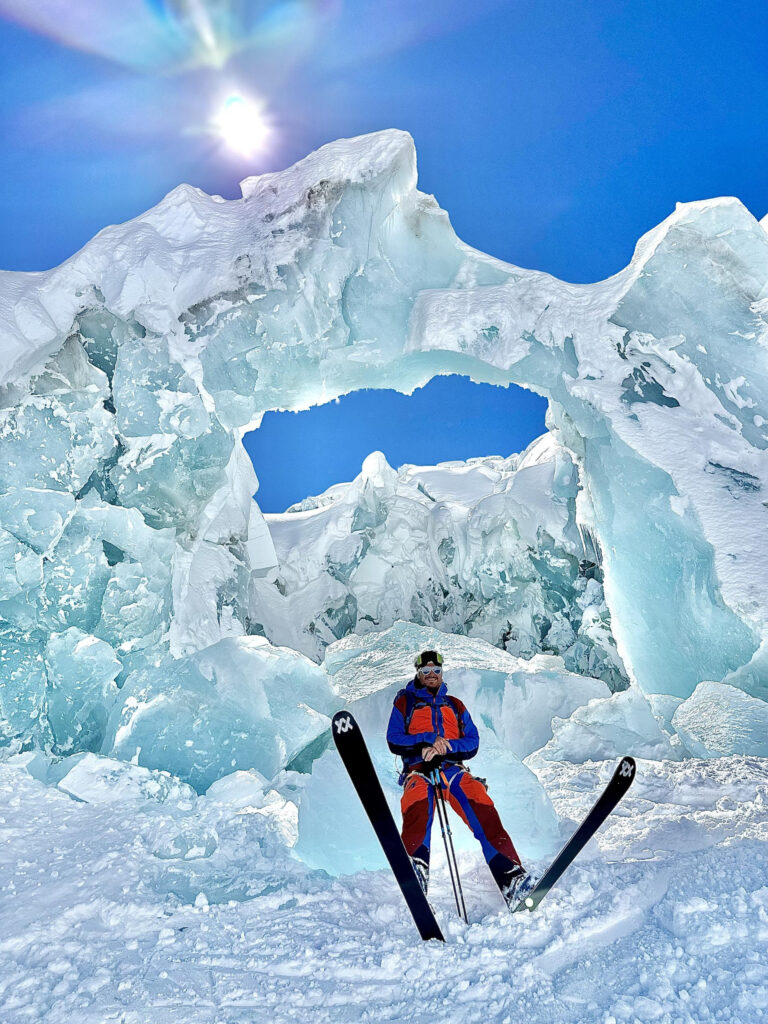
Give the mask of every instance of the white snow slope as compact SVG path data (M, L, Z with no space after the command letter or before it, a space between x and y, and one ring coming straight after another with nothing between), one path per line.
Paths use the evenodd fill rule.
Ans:
M468 927L457 919L442 858L437 857L431 893L447 942L422 944L387 871L366 872L333 880L275 859L266 875L261 825L255 812L142 802L82 803L31 778L21 767L0 766L2 800L0 982L0 1019L5 1024L251 1024L303 1021L317 1024L364 1021L540 1024L700 1024L704 1021L758 1022L768 1019L768 766L764 760L737 756L714 761L640 762L636 783L618 812L534 914L509 916L478 853L460 855L470 919ZM541 778L565 824L582 816L613 763L550 764ZM175 858L163 843L184 830L193 853ZM218 851L205 857L206 838Z

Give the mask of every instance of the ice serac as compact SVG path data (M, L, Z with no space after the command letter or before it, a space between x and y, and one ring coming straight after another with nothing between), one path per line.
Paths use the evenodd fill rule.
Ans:
M296 753L329 727L329 716L338 706L323 670L295 651L272 646L259 636L224 639L199 652L174 660L169 657L159 665L134 671L125 684L110 719L104 746L112 755L151 769L167 769L202 793L221 777L238 770L254 769L271 779Z
M529 658L538 653L560 654L569 670L604 679L615 690L628 684L612 635L598 566L586 558L575 515L579 476L570 454L546 434L520 456L480 458L430 467L404 466L395 473L379 451L366 458L359 478L347 485L337 485L316 498L308 498L282 515L266 515L280 568L251 584L251 619L270 639L319 659L326 645L351 633L362 635L386 629L399 620L437 627L444 632L480 637L518 656Z
M36 742L49 749L102 751L179 772L200 787L235 769L269 771L308 731L289 722L267 735L265 763L234 734L264 720L248 694L237 693L242 651L254 634L278 635L279 587L307 630L277 639L318 659L327 643L350 630L380 629L403 616L507 645L522 656L555 651L579 671L625 674L646 693L687 699L701 681L728 679L757 699L766 696L767 549L758 542L765 529L768 235L736 199L687 204L640 241L630 267L604 283L576 286L502 263L463 245L434 199L417 191L414 145L406 133L391 131L328 145L288 170L244 181L242 199L228 202L183 185L135 221L106 229L63 265L45 273L0 275L0 738L11 750ZM335 489L291 517L310 532L333 520L343 533L317 541L328 561L297 568L286 553L284 522L266 522L252 498L258 482L240 442L267 410L304 408L359 388L390 387L408 393L434 376L453 371L493 384L522 383L549 398L550 458L489 459L467 467L391 469L376 457L349 487ZM574 525L594 540L615 649L599 593L577 581ZM400 538L435 582L428 592L403 579ZM175 715L201 738L201 755L181 748ZM201 666L227 642L239 649L213 673ZM327 696L305 702L312 714L327 715ZM415 516L406 533L387 529L403 522L402 507ZM203 712L225 729L204 734ZM538 485L548 496L529 506ZM462 475L469 490L451 490Z
M768 298L768 239L756 220L735 199L683 205L665 222L641 240L629 268L604 283L577 287L530 274L497 288L492 303L478 291L419 295L411 322L411 350L467 350L469 323L487 330L495 311L516 310L514 325L499 321L499 344L486 356L494 365L507 368L512 379L545 393L550 398L550 424L559 440L572 450L580 468L583 490L580 513L598 536L604 557L607 599L619 648L635 680L647 691L687 696L701 679L718 678L751 658L766 628L766 553L756 541L765 526L766 434L766 302ZM526 352L520 352L519 338L527 339Z

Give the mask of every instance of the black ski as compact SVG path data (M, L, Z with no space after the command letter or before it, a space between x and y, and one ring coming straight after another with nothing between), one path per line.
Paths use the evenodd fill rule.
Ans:
M381 787L359 726L350 712L341 710L335 714L332 721L333 738L346 769L375 831L413 917L422 939L444 939L427 899L420 885Z
M525 910L534 910L560 878L589 840L594 835L628 790L635 776L636 766L633 757L624 757L601 795L576 832L561 850L547 870L528 895L515 906L513 912Z

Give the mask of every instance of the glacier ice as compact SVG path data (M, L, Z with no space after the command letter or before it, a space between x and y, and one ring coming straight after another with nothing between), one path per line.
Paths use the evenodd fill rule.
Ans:
M51 636L46 648L45 665L48 684L47 691L47 716L53 739L53 750L57 753L68 753L72 750L99 750L103 743L109 714L117 700L119 692L115 681L122 671L122 663L109 644L72 626L63 632Z
M672 718L672 725L692 755L700 757L720 757L746 753L768 758L768 704L733 686L723 683L705 681L699 684L692 695L678 705Z
M102 232L67 262L47 273L0 275L0 742L8 754L34 746L59 755L89 751L171 771L201 790L232 771L257 769L270 779L322 736L336 699L320 662L353 632L370 640L402 619L505 649L541 680L537 657L560 656L563 668L603 682L573 682L573 700L558 686L521 730L515 750L551 741L551 717L573 714L590 686L637 687L659 711L666 736L674 729L673 699L685 702L702 682L727 680L755 698L768 696L765 521L768 240L765 229L733 198L685 204L639 242L630 266L605 282L576 286L499 262L462 244L433 198L417 191L414 147L406 133L391 131L328 145L288 170L246 180L242 199L228 202L183 185L145 215ZM389 387L406 393L447 372L498 385L521 383L548 398L548 436L523 454L395 470L374 453L358 478L279 516L263 517L253 497L258 481L240 441L268 410L305 408L358 388ZM526 692L529 681L505 670L506 683L479 684L474 699L494 710ZM267 678L286 666L285 645L295 652L279 701Z
M133 671L120 692L120 699L110 715L104 749L113 756L150 768L166 769L202 793L219 779L239 769L255 769L270 779L302 748L330 727L329 715L339 707L322 669L297 652L273 646L259 636L224 639L204 650L175 660L168 658L157 666Z
M572 761L577 763L619 758L630 752L634 757L655 760L679 760L684 752L665 731L654 713L653 704L635 686L607 697L597 697L576 708L570 716L555 716L551 723L551 738L526 759L526 763L535 769L543 761Z
M542 652L562 655L568 669L605 679L614 690L627 686L626 674L612 636L597 565L590 570L576 522L577 470L569 454L545 435L520 456L483 458L428 467L404 466L396 473L378 451L365 459L360 476L347 486L337 485L281 515L266 515L280 569L251 583L251 619L271 640L320 658L326 645L350 633L363 634L388 628L397 620L408 620L451 632L481 637L523 658Z

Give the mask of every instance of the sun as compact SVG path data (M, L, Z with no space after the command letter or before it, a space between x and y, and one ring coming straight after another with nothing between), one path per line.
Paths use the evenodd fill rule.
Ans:
M228 149L242 156L248 157L263 152L268 145L272 131L264 112L264 107L262 103L247 98L238 93L231 93L224 101L214 123L217 133Z

